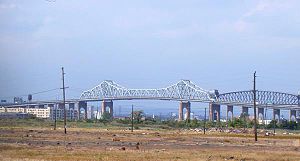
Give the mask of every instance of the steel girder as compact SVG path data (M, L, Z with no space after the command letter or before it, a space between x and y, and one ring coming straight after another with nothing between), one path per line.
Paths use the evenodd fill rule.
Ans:
M155 89L129 89L119 85L111 80L106 80L97 86L88 91L84 91L81 95L80 99L96 99L100 100L111 99L145 99L172 100L201 101L205 102L206 101L211 101L215 99L216 95L212 92L203 89L197 86L189 80L182 80L175 84L165 88Z
M283 107L288 106L299 106L300 100L298 99L300 99L299 95L295 95L286 93L269 91L256 91L257 104L263 106L268 105L275 106L279 106ZM252 106L253 104L253 90L248 90L250 91L242 91L227 93L221 94L217 96L216 102L220 103L221 104L227 104L244 105L248 105Z

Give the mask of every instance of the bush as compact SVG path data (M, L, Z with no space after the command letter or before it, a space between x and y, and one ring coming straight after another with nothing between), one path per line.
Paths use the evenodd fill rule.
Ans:
M131 120L129 119L117 119L116 121L117 123L126 124L131 124Z

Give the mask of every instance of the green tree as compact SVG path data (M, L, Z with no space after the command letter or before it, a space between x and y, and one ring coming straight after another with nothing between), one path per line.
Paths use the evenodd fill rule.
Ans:
M249 114L248 114L244 112L244 113L241 114L239 118L239 119L243 125L243 128L248 128L249 123L248 125L249 121L250 122L249 118Z
M110 113L109 112L105 112L101 115L100 122L104 123L104 124L109 122L112 121L112 117Z
M142 118L144 117L144 112L141 110L136 110L138 111L133 111L133 120L136 120L138 124L139 123L140 123Z
M194 119L190 121L189 126L189 127L194 128L195 128L199 127L200 124L198 120L196 119Z

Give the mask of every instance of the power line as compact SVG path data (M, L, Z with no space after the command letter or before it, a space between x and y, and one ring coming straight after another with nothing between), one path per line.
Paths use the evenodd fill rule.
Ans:
M54 89L45 90L37 92L31 93L31 95L35 95L49 92L61 89L59 88L52 88ZM12 98L17 97L28 96L28 94L22 94L13 96L0 97L3 98Z
M46 93L52 91L59 90L61 88L56 88L48 90L32 93L31 95L41 94L42 93Z

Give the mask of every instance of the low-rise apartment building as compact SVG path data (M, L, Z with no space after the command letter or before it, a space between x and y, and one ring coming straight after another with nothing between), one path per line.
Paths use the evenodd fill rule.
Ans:
M49 118L50 116L50 107L44 108L35 108L19 107L0 107L0 113L28 113L33 115L39 118Z
M48 107L44 108L24 107L0 107L0 113L4 114L7 113L26 113L31 114L38 118L44 118L55 119L55 114L57 120L64 119L64 110L60 108ZM78 111L73 109L70 109L66 110L66 116L68 120L74 120L78 119Z

